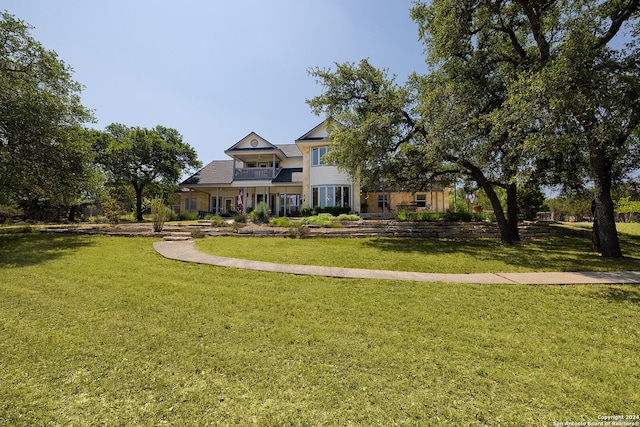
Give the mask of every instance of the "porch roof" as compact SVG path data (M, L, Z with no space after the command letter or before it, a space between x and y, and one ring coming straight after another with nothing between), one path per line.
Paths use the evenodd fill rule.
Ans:
M180 184L181 186L210 185L230 184L233 180L233 160L214 160L195 173Z
M272 183L302 183L302 174L303 168L283 168L280 172L272 181Z

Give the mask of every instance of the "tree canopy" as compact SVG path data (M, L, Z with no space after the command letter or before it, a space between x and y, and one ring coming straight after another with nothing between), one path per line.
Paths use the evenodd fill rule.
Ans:
M323 87L323 94L308 101L313 110L343 124L332 135L337 144L335 159L353 173L406 177L413 176L416 183L444 174L465 176L486 192L495 211L503 242L508 244L517 239L517 184L531 181L577 185L589 180L594 184L595 230L603 256L616 257L621 255L615 224L610 191L613 179L637 163L638 95L638 31L639 1L611 1L434 0L415 3L411 13L426 48L429 71L422 75L414 74L403 86L364 59L360 64L336 64L336 70L315 68L311 72ZM613 49L612 44L625 28L633 42L623 49ZM494 190L501 187L508 193L506 215Z
M0 204L19 204L24 206L45 201L53 205L72 203L80 195L84 183L90 173L88 166L92 159L90 142L83 138L81 126L93 119L91 112L81 105L80 98L81 85L72 79L72 70L52 51L46 49L30 35L31 26L5 12L0 15Z
M201 164L194 149L182 140L182 136L177 130L164 127L159 125L152 129L148 129L137 127L130 127L120 124L110 124L102 135L99 135L95 142L95 149L97 153L97 163L103 167L110 182L131 185L136 192L136 216L138 221L142 221L142 204L143 190L152 183L160 181L171 182L177 182L185 170L192 168L199 168Z

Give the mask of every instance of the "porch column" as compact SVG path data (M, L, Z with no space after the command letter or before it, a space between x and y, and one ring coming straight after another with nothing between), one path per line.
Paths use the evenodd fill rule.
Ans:
M272 156L272 179L275 178L276 162L276 157L275 152Z
M287 207L287 188L285 185L284 190L284 195L283 212L285 217L288 216Z
M253 190L254 191L253 196L253 204L252 206L254 210L257 204L257 189L255 186Z
M188 213L191 213L192 207L192 190L190 187L189 192L189 198L188 196L189 204Z
M216 190L216 214L219 214L220 212L220 187L217 187Z

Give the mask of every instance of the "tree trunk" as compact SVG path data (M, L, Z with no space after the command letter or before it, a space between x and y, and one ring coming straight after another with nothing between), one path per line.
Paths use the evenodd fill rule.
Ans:
M600 145L591 149L590 158L591 171L594 181L594 195L595 209L594 220L597 225L592 232L597 233L597 240L594 238L592 241L599 241L602 257L609 258L618 258L622 257L622 253L616 227L613 201L611 196L612 176L611 167L606 156L605 149Z
M504 245L514 245L513 235L510 229L509 222L506 217L500 201L493 187L486 178L481 170L474 165L468 162L462 162L462 166L466 168L474 179L482 189L484 189L492 205L499 230L501 241ZM516 219L516 228L517 226L517 217Z
M485 180L485 182L482 186L491 202L494 212L499 230L501 241L504 245L513 245L514 243L513 235L511 231L509 222L506 217L501 203L492 185Z
M78 210L78 205L72 205L69 210L68 217L68 221L71 222L75 222L75 216Z
M599 253L602 251L601 249L599 225L596 213L596 203L593 199L591 209L593 219L592 238L592 250Z
M142 195L144 186L134 181L133 184L136 194L136 219L139 223L143 221L142 208Z
M508 227L511 238L513 242L520 241L518 226L518 214L517 191L517 187L516 183L508 183L507 186L507 207Z

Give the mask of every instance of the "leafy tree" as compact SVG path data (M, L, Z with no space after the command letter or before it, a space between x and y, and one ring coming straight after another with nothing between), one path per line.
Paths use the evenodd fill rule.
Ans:
M55 207L73 204L81 195L84 190L83 184L91 173L89 167L92 159L91 144L84 138L81 124L92 120L92 114L81 105L79 95L82 86L72 79L72 70L51 51L47 50L29 34L32 27L4 11L0 16L0 204L19 204L28 208L44 204Z
M488 122L492 136L506 135L517 144L513 146L530 161L532 169L551 183L564 183L575 188L583 186L587 173L594 186L594 241L599 241L601 254L606 257L620 257L621 253L615 225L611 189L615 179L637 164L638 145L637 130L640 119L640 87L637 38L640 4L637 0L531 1L462 1L434 0L430 4L418 3L413 11L433 58L447 63L456 62L470 63L474 57L471 53L480 53L491 59L493 73L511 67L516 73L507 73L508 96L492 113ZM624 49L615 49L610 46L625 26L630 30L633 41Z
M519 185L517 189L518 193L518 210L521 218L525 220L532 221L536 219L537 214L543 207L545 200L545 195L538 184L532 180L521 185Z
M494 209L503 242L508 244L518 239L517 224L517 185L539 175L544 183L557 183L564 177L571 186L580 187L587 170L594 185L595 215L594 234L604 257L621 257L614 219L611 190L614 179L637 163L637 133L640 103L639 48L633 43L624 50L614 51L609 45L625 24L637 38L640 0L527 1L521 0L434 0L428 3L417 1L411 11L427 50L428 75L414 75L403 88L364 60L359 64L337 64L336 71L317 69L310 71L324 87L324 94L308 101L316 113L324 112L345 125L332 134L339 147L330 154L347 170L356 173L359 166L365 176L374 173L385 177L427 179L441 174L452 173L465 175L486 192ZM506 216L495 190L501 186L507 191Z
M195 168L202 166L194 149L189 144L182 142L182 136L174 129L158 126L152 129L125 126L121 124L112 124L107 127L105 132L95 139L95 148L98 153L97 161L104 169L110 182L115 183L125 183L132 186L136 194L136 219L142 222L142 206L143 190L148 186L157 182L176 183L186 169Z
M357 64L336 64L336 70L315 68L309 72L323 85L324 94L307 101L317 115L323 112L331 119L340 122L331 135L337 147L327 155L353 175L363 177L364 185L376 186L379 182L409 190L420 190L432 182L462 175L476 183L476 189L484 189L491 203L499 227L502 243L511 244L518 239L515 177L517 169L512 162L520 160L510 149L505 138L491 139L489 133L477 124L486 107L490 112L491 105L478 107L479 98L493 98L482 94L484 90L461 80L450 80L444 72L422 77L414 74L404 87L395 83L395 77L388 77L387 71L375 68L366 59ZM510 214L506 216L495 187L503 187L512 198L507 204ZM486 81L487 87L493 83Z

